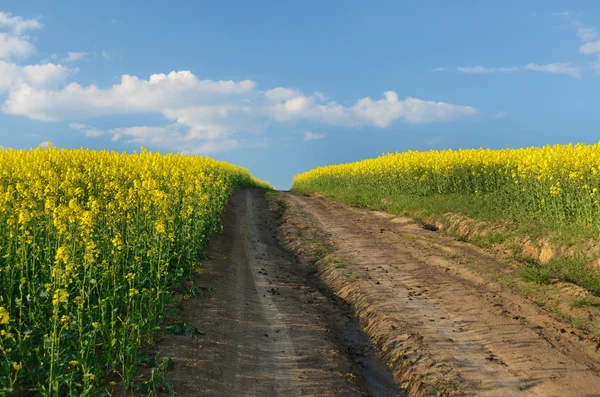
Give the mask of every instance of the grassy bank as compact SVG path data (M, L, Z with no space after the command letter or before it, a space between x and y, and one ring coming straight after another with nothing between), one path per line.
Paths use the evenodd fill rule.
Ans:
M461 239L470 241L480 246L510 253L524 262L522 272L524 278L540 283L549 283L560 280L577 284L600 296L600 275L593 262L599 257L600 213L597 197L600 181L598 174L600 145L564 145L512 150L482 150L415 152L388 155L355 163L319 168L294 177L293 190L320 194L327 198L358 206L389 212L434 224Z

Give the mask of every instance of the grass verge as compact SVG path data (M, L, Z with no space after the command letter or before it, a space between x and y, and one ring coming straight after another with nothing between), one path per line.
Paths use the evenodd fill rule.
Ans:
M577 224L556 224L524 214L518 215L487 203L479 198L467 195L437 195L424 197L406 194L390 194L358 189L332 189L325 192L319 192L303 190L303 193L316 193L325 198L358 207L389 212L401 216L409 217L425 224L435 225L460 241L470 242L480 247L505 254L522 262L520 272L522 279L539 284L549 284L556 281L562 281L572 283L584 288L594 295L600 296L600 273L596 262L600 254L600 237L590 229Z

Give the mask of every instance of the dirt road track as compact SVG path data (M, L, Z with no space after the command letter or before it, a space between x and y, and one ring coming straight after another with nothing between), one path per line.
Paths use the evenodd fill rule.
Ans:
M509 289L489 281L465 264L472 263L481 269L506 266L495 261L494 257L468 244L458 242L442 234L425 230L413 221L391 215L356 209L320 198L291 193L283 193L287 208L282 230L288 246L301 256L311 256L310 245L316 242L332 247L331 252L317 262L320 277L340 296L353 305L367 332L381 350L385 359L392 368L397 381L407 387L410 395L457 395L480 396L600 396L600 378L597 345L566 324L556 320L532 302Z
M213 291L185 302L178 318L201 329L206 334L195 339L182 335L165 335L156 346L163 357L173 357L176 368L168 374L178 396L382 396L398 396L398 388L386 367L371 356L369 341L352 319L350 309L339 301L326 296L310 278L310 273L277 243L276 214L269 210L263 190L245 188L234 193L225 212L223 233L212 236L208 251L209 259L203 263L203 270L195 279L196 285L211 286Z

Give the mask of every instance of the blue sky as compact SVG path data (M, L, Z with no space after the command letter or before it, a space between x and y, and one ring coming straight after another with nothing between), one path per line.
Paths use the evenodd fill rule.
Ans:
M600 119L600 6L596 2L520 1L491 2L471 1L311 1L295 2L269 1L149 1L57 2L4 0L0 6L0 147L31 148L49 140L55 146L133 151L143 146L155 151L203 154L245 166L256 176L288 189L293 175L321 165L353 161L395 151L482 147L499 148L574 142L598 142Z

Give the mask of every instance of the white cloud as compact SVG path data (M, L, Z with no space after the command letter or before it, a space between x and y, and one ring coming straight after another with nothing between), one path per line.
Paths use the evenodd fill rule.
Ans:
M113 135L113 140L118 140L122 138L126 138L126 143L147 144L164 147L170 147L176 142L181 140L186 137L182 134L180 126L175 124L163 127L164 126L141 126L125 128L118 128L110 130L109 133Z
M509 67L491 68L480 66L476 66L472 67L459 67L456 69L460 72L465 73L481 74L494 73L510 73L518 71L520 69L517 67Z
M600 52L600 41L596 41L594 42L589 42L585 44L580 47L580 52L587 55L596 53Z
M275 102L285 101L302 95L302 93L296 90L288 88L278 87L265 92L264 96L269 100Z
M566 74L576 78L580 78L579 68L574 67L569 63L556 63L541 65L531 63L525 66L526 71L527 70L545 72L559 74Z
M324 133L315 133L308 131L306 132L305 133L303 138L305 142L306 141L317 140L325 138L328 135Z
M245 105L227 104L222 104L218 105L212 105L189 107L183 107L179 109L166 109L161 113L167 118L182 126L188 127L188 134L191 139L214 140L232 136L241 131L248 133L258 133L262 128L261 124L265 122L264 117L260 113L261 109Z
M0 94L10 89L15 89L24 84L30 87L38 89L51 88L57 88L68 76L77 71L60 65L50 63L46 64L21 66L0 60Z
M507 115L507 113L505 112L498 112L494 114L493 113L492 118L493 118L497 119L506 117Z
M397 93L392 91L385 92L382 99L360 98L351 106L342 105L317 92L307 95L296 89L281 87L263 90L257 89L255 82L250 80L233 81L200 79L189 71L183 71L151 75L147 80L124 74L119 83L103 88L93 85L83 86L75 82L67 83L67 78L79 70L54 63L22 66L1 59L17 56L26 56L35 53L35 48L23 33L44 27L37 19L27 19L0 12L0 28L10 29L0 34L0 94L9 93L1 108L4 113L24 116L37 120L70 122L70 127L89 137L106 137L115 141L120 140L126 143L151 145L164 149L197 153L231 149L243 145L252 145L243 134L257 134L273 124L305 121L336 126L356 127L368 125L384 128L396 121L411 123L439 122L477 114L473 107L411 98L399 99ZM170 122L165 126L139 126L102 130L81 122L90 119L121 114L160 114ZM72 62L100 56L107 60L112 58L109 52L68 52L63 61ZM306 133L305 139L321 139L324 134ZM59 59L55 53L47 59Z
M409 123L417 123L436 122L452 120L460 117L476 115L477 111L472 107L455 105L442 102L425 101L417 98L408 98L404 100L399 100L397 94L392 91L384 92L384 99L374 101L370 98L364 98L358 101L351 109L355 119L367 124L372 124L384 128L391 124L395 119L402 119Z
M97 55L93 52L68 52L66 57L64 59L65 62L74 62L83 60L87 58L94 57Z
M241 144L240 134L255 134L274 123L288 123L303 120L337 126L353 126L372 125L384 128L398 120L410 123L440 122L477 114L476 110L471 107L411 98L400 100L394 91L385 92L383 99L374 100L369 97L359 99L353 106L347 107L326 99L323 94L318 93L308 96L297 90L282 87L260 92L253 81L223 81L201 80L188 71L152 75L147 81L134 76L124 75L119 83L107 89L102 89L92 85L85 87L72 83L58 90L40 88L24 83L12 89L3 107L4 112L40 120L64 120L72 122L107 115L145 113L157 113L172 121L172 125L165 127L135 127L102 131L80 123L72 123L71 127L90 137L108 135L114 140L122 139L126 143L151 145L172 150L213 150L236 147Z
M192 132L183 130L182 126L177 124L163 126L140 126L125 128L118 128L107 131L112 135L112 141L121 140L128 144L148 145L181 152L192 154L212 153L225 151L234 149L240 146L240 140L226 137L215 137L215 139L204 140L200 139Z
M447 67L435 67L437 68L432 68L431 71L434 72L442 72L447 70Z
M150 76L149 80L141 80L134 76L123 75L119 84L115 84L109 89L102 89L92 85L84 87L76 83L71 83L61 90L37 90L27 85L23 85L11 92L3 107L5 113L23 115L40 120L75 120L104 115L149 112L159 113L173 109L180 109L191 104L204 105L220 104L235 99L241 94L252 92L256 83L246 80L237 82L227 81L200 80L189 71L172 72L167 75L157 74Z
M240 132L251 133L260 131L262 126L274 122L289 122L294 120L305 119L333 125L375 125L383 128L399 118L410 123L430 122L450 120L459 117L477 114L475 108L438 102L425 101L413 98L399 100L395 92L386 92L384 99L374 101L370 98L362 98L352 107L344 107L333 102L323 104L322 95L307 97L298 91L279 87L265 92L253 91L238 93L243 99L251 96L252 100L237 100L238 104L205 105L201 106L164 109L159 112L175 123L168 126L156 127L144 126L140 127L118 128L106 131L101 131L80 123L71 123L71 128L78 129L88 136L98 136L109 135L113 141L122 139L125 143L149 145L179 151L198 153L227 150L240 146L242 142L239 138ZM304 140L319 139L326 135L309 132L304 135ZM79 108L77 112L86 114L85 109Z
M390 91L384 93L384 98L375 101L369 97L360 99L351 107L345 107L334 102L326 102L319 95L306 96L296 91L278 88L267 92L265 96L269 99L276 95L280 101L268 108L268 114L273 118L280 121L288 121L305 119L331 125L348 126L374 125L384 128L397 120L402 120L409 123L420 123L446 121L463 116L477 114L476 110L472 107L454 105L441 102L426 101L414 98L399 100L396 92Z
M0 27L5 27L11 29L16 35L20 35L24 32L31 30L41 29L44 25L40 23L37 19L25 19L20 16L12 16L12 14L3 12L0 11Z
M22 34L30 30L40 29L44 26L36 19L25 19L19 16L12 16L12 14L0 11L0 29L9 31L0 32L0 59L8 59L14 57L26 57L35 53L35 47L30 43L29 38Z
M5 33L0 32L0 59L6 59L10 58L14 56L21 57L25 57L34 54L36 50L34 46L26 40L22 38Z
M252 80L233 81L200 79L188 71L183 71L151 75L147 80L124 74L119 83L107 88L101 88L94 85L84 86L74 82L64 85L68 77L78 71L55 63L23 66L0 60L0 93L8 92L8 96L2 107L4 113L24 116L38 120L71 122L70 127L89 137L107 136L114 140L122 140L127 143L153 145L173 150L210 151L235 148L245 142L239 135L243 133L258 133L270 124L308 121L337 126L353 126L372 125L384 128L398 120L410 123L438 122L476 114L476 110L471 107L411 98L400 100L394 91L385 92L382 99L374 100L368 97L357 100L353 106L344 106L329 100L319 91L309 96L296 89L281 87L260 91ZM0 58L31 55L36 48L20 33L43 27L37 20L27 20L7 14L0 14L0 25L9 27L15 33L0 33ZM104 131L76 121L111 115L153 113L162 115L173 124L161 127L141 126L115 129ZM74 62L98 56L95 52L68 52L63 61ZM111 55L104 50L100 55L105 59L111 59ZM310 140L320 138L322 134L309 135ZM56 54L52 54L49 59L57 59Z
M164 149L192 154L210 153L231 150L240 146L240 140L224 137L214 137L216 139L202 140L196 135L189 131L185 131L182 125L177 124L173 124L165 126L138 126L105 130L101 130L82 123L69 123L70 128L81 131L85 136L94 138L108 135L113 142L122 140L125 144L148 145L158 147Z
M71 69L58 64L46 63L48 64L30 65L20 67L23 77L23 81L34 87L41 88L52 88L61 83L70 75L77 72L77 69Z
M43 141L37 146L40 148L47 148L54 147L54 145L49 141Z
M327 102L321 94L307 96L296 90L281 87L263 92L256 90L254 81L223 81L201 80L188 71L153 75L146 81L133 76L124 75L119 83L108 89L101 89L92 85L85 88L73 82L61 90L43 90L24 84L11 91L3 107L6 113L26 116L40 120L79 120L97 116L132 113L158 113L190 128L194 136L209 139L251 129L269 120L288 122L299 120L309 120L331 125L349 126L370 125L386 127L392 122L399 119L411 123L438 122L476 114L475 108L409 98L400 101L394 91L385 92L384 99L375 101L368 97L358 100L354 106L346 107L331 101Z

